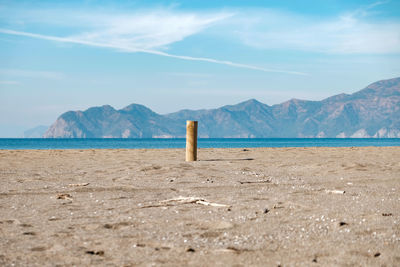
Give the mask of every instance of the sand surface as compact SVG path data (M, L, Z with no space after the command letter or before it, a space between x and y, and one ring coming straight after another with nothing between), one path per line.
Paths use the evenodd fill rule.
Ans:
M400 147L370 148L291 148L199 149L199 161L190 163L184 162L184 149L150 150L0 150L0 266L54 266L58 265L157 266L294 266L400 266Z

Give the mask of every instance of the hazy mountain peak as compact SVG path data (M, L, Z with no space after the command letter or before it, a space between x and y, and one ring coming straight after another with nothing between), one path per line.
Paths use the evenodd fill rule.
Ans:
M120 111L128 113L141 113L152 114L156 115L156 113L150 109L143 105L139 104L131 104L120 110Z
M259 104L263 105L264 105L264 104L253 98L248 100L247 100L243 102L239 103L239 105L261 105Z
M373 83L369 85L364 89L360 91L353 94L353 96L363 97L378 96L383 96L400 95L400 78L394 78L387 80L383 80Z
M267 105L262 103L255 99L249 99L249 100L242 102L239 103L235 105L227 105L221 108L223 109L235 111L242 110L246 110L260 108L266 108L269 106Z
M327 98L321 101L324 102L333 102L342 101L349 97L351 95L343 93L341 94L335 95Z
M114 111L115 110L112 106L108 105L103 105L101 106L91 107L84 111L100 110L110 111Z
M108 105L105 105L101 106L93 107L89 108L82 113L84 114L101 114L105 115L115 113L116 111L112 106Z
M297 99L298 98L293 98L280 104L277 105L281 105L288 106L293 105L297 105L309 102L310 102L312 101Z
M242 102L236 105L239 106L247 107L250 106L266 106L266 104L262 103L259 101L255 99L249 99L249 100Z

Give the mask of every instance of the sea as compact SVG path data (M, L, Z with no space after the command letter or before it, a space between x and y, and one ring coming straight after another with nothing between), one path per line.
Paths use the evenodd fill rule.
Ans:
M100 138L86 139L57 139L35 138L0 138L0 150L9 149L13 150L18 149L155 149L178 148L184 148L186 143L185 138L170 138L128 139L108 138L104 139ZM384 138L380 139L374 138L248 138L198 138L198 148L245 148L268 147L347 147L384 146L400 146L400 138Z

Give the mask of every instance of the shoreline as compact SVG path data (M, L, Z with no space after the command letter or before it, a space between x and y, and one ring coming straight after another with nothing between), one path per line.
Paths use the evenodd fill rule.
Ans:
M275 149L279 150L296 149L359 149L390 148L400 148L400 145L390 145L386 146L305 146L303 147L299 146L277 147L198 147L198 151L217 150L242 150L247 149L256 150ZM148 151L146 150L155 151L170 151L174 150L185 151L185 147L181 148L180 147L176 148L47 148L17 149L4 149L0 148L0 152L10 152L17 151L21 152L44 151L66 151L77 152L94 150L97 151ZM196 161L202 161L200 159Z

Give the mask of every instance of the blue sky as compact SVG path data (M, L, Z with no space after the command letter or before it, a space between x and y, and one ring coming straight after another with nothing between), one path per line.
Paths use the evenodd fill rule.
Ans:
M184 109L213 108L228 104L233 104L253 98L270 105L280 103L293 98L320 100L335 94L356 92L374 81L400 76L400 1L346 1L342 0L308 1L271 0L263 1L90 1L0 1L0 137L18 136L26 129L39 125L50 125L62 113L68 110L83 110L89 107L109 104L119 109L132 103L143 104L162 114Z

